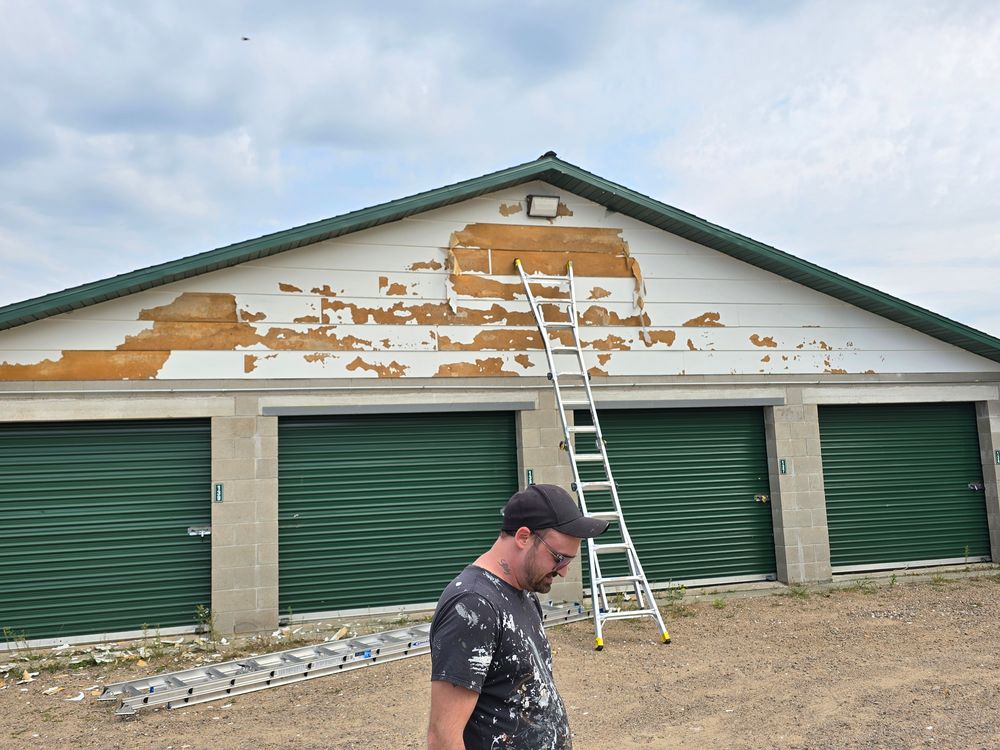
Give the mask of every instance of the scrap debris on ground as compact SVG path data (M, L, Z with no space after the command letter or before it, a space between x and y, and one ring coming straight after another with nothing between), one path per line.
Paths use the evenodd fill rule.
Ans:
M916 584L904 576L839 584L832 590L793 588L768 596L671 596L662 604L675 643L660 646L649 619L609 624L604 652L593 652L591 623L580 622L551 629L557 682L568 708L576 750L614 745L618 748L1000 748L1000 721L995 710L1000 700L1000 573L986 569L969 578L926 576ZM429 659L421 657L173 711L152 710L129 722L114 717L115 704L96 702L104 684L310 643L333 637L344 623L284 627L271 634L223 642L203 636L0 653L0 748L148 748L190 750L213 747L387 749L423 747L429 696ZM366 630L401 628L413 623L393 623Z

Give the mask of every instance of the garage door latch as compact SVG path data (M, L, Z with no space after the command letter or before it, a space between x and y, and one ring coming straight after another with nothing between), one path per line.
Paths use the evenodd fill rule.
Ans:
M984 484L980 482L973 481L968 483L968 490L976 492L980 492L984 490Z
M203 537L211 535L211 526L190 526L187 530L188 536L194 536Z
M755 502L763 503L767 503L769 499L768 495L764 494L759 494L754 496Z

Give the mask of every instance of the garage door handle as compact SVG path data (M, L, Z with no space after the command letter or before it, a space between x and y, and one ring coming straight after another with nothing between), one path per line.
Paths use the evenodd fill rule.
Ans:
M194 536L203 537L211 535L211 526L190 526L187 530L188 536Z
M769 500L768 495L764 494L759 494L754 496L755 503L756 502L762 503L766 504Z
M968 484L968 488L970 491L979 492L984 491L984 484L980 482L973 481Z

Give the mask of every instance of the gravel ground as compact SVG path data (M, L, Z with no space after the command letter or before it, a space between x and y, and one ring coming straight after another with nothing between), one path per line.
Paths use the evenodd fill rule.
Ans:
M642 748L1000 748L1000 574L975 578L864 582L842 590L747 597L700 597L697 603L665 606L674 643L659 645L651 620L616 622L607 626L605 652L593 652L591 623L576 623L551 629L557 683L568 707L576 750ZM199 750L219 747L394 750L423 747L429 695L429 658L425 656L175 711L146 711L128 722L114 717L115 704L100 703L88 693L80 703L65 700L94 685L143 676L156 668L175 668L169 655L140 666L45 672L23 686L8 678L0 692L0 748L78 748ZM42 693L53 687L64 688L51 696Z

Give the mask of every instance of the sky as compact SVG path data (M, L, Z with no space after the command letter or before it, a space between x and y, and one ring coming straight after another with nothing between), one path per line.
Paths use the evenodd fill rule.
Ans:
M384 202L535 159L547 150L607 179L985 332L1000 335L1000 4L993 0L615 0L359 2L156 2L0 0L0 306Z

